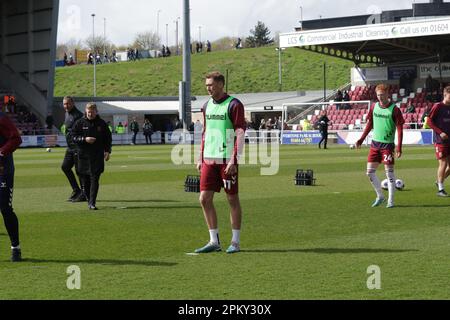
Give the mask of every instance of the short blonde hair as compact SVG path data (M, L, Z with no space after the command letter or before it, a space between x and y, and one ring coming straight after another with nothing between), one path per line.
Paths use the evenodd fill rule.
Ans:
M225 84L225 79L224 75L217 71L212 71L214 72L211 72L204 77L207 79L213 79L213 81L223 83L221 84Z
M86 109L96 109L97 111L97 106L94 102L90 102L86 104Z

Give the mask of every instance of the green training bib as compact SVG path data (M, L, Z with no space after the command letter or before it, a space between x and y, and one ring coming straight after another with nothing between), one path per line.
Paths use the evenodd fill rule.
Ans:
M372 139L378 142L387 143L394 143L395 137L396 126L393 117L394 108L396 107L395 104L391 104L388 108L381 108L378 102L376 104L373 111L373 129L374 131Z
M205 127L204 150L203 157L213 159L229 159L231 158L234 146L234 137L235 137L233 124L229 116L228 111L230 102L235 98L229 96L226 100L219 104L214 103L212 97L208 102L205 114Z

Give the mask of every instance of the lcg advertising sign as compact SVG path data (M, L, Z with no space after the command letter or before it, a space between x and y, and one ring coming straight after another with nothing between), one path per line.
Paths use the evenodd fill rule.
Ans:
M450 18L433 19L410 22L411 21L403 22L365 25L349 27L323 29L280 34L280 47L293 47L313 45L317 45L352 42L399 38L416 37L446 34L450 34Z

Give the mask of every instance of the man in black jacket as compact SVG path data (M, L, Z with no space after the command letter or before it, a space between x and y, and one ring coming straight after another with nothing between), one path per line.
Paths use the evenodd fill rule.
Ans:
M136 143L136 137L139 131L139 126L136 120L136 118L133 118L132 123L131 121L130 129L133 133L132 141L132 145L135 145Z
M321 116L318 121L318 126L322 137L318 145L319 148L321 148L322 141L324 144L324 149L327 149L328 131L329 121L330 123L329 117L328 119L326 110L323 110L321 114Z
M68 199L68 201L77 202L86 201L86 198L82 191L82 182L79 176L80 184L79 186L72 169L74 167L77 173L78 146L73 142L72 135L72 129L75 122L79 119L83 117L83 113L75 107L73 98L69 96L65 96L63 100L63 104L66 112L64 125L67 144L67 147L64 159L61 168L65 174L71 186L73 191L71 195Z
M98 116L98 112L96 104L91 102L86 105L85 116L77 121L74 125L72 131L73 137L73 141L78 144L79 148L78 161L78 170L83 183L85 193L88 199L88 209L97 211L96 202L99 186L100 175L104 172L104 161L109 161L112 144L112 135L105 121Z

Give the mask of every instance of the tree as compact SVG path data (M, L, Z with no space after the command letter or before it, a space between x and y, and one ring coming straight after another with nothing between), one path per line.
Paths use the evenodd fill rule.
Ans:
M159 36L155 33L152 31L145 31L147 32L138 33L135 37L135 38L134 42L132 46L133 48L137 48L142 50L153 49L159 49L161 46L161 40Z
M89 50L93 50L94 48L94 52L96 52L103 53L105 49L108 52L110 52L110 48L112 47L112 44L106 39L102 36L98 36L94 37L91 36L86 39L85 42L86 45Z
M75 39L73 38L64 43L61 43L57 45L57 50L56 55L59 59L63 59L64 53L68 54L66 55L73 54L74 56L75 50L79 50L83 49L83 44L81 40Z
M246 40L246 45L249 47L259 47L263 46L268 45L274 42L274 38L270 38L270 31L268 27L266 27L264 23L258 20L257 24L254 29L250 30L250 34L251 34Z

